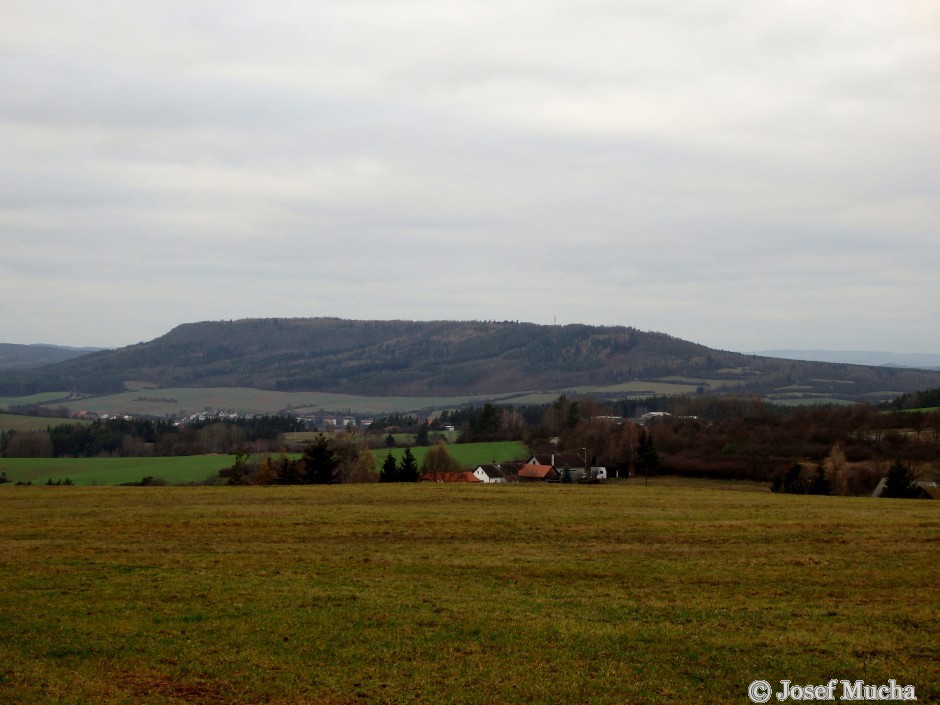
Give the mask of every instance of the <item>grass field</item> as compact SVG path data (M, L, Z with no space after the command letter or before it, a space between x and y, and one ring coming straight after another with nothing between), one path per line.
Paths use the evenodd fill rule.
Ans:
M223 468L233 466L235 455L197 455L195 456L104 458L0 458L0 469L11 482L30 481L34 484L44 483L50 479L54 481L70 479L77 485L117 485L128 482L136 482L147 476L161 478L171 484L203 481Z
M531 454L522 442L506 441L502 442L459 444L448 445L448 453L464 468L473 468L480 464L496 463L515 460L526 460ZM390 451L399 462L404 454L404 448L393 448L391 449L378 449L373 451L379 468ZM412 452L419 466L431 447L413 447Z
M940 575L940 506L929 502L805 497L624 483L605 486L501 486L371 485L293 488L11 488L0 492L0 664L0 701L20 703L263 703L331 705L357 703L499 704L746 703L748 684L757 679L821 684L835 677L882 685L892 678L916 687L919 702L940 702Z
M59 392L48 392L31 395L30 396L16 397L0 396L0 408L7 408L11 406L20 406L39 405L54 402L58 400L63 400L69 397L69 392L65 391Z
M65 423L83 425L91 423L90 421L81 420L8 414L0 413L0 431L18 430L19 431L35 431L44 430L50 427Z

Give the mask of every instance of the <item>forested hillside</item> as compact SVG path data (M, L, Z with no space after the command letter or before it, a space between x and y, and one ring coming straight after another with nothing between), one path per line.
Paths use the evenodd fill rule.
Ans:
M19 395L56 390L101 393L120 391L128 381L149 383L159 387L247 387L285 391L328 391L364 395L411 395L492 394L530 390L556 390L582 385L605 387L633 381L681 377L699 385L702 393L721 390L750 394L790 388L850 397L887 390L898 393L940 386L940 373L775 359L715 350L660 333L646 332L627 327L600 327L583 325L549 326L511 322L461 322L357 321L328 318L260 319L185 324L150 342L96 353L35 370L0 373L0 394Z
M0 370L20 370L38 367L70 359L87 354L96 350L89 348L76 348L51 345L37 344L28 345L0 343Z

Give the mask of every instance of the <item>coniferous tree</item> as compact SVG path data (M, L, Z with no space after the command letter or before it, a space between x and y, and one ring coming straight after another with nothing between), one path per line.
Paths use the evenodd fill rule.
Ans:
M793 463L787 471L774 477L771 486L771 490L775 492L795 494L807 494L807 485L802 476L802 466L798 463Z
M481 411L475 414L471 417L469 426L471 437L476 440L484 440L499 437L501 421L497 408L491 403L486 403Z
M277 484L290 485L301 484L305 482L305 471L303 466L304 460L293 460L282 454L276 461L270 461L273 462Z
M807 490L807 494L820 495L827 495L831 494L831 485L825 473L825 469L823 463L818 463L816 470L816 475L810 483Z
M911 498L915 480L912 468L908 465L897 459L892 465L888 473L886 482L881 496L887 498Z
M330 441L321 434L314 443L307 447L302 458L302 462L305 472L305 482L312 484L330 484L336 481L335 472L339 464L339 460L330 445Z
M425 422L420 425L415 438L415 444L419 446L426 446L430 445L429 434L430 429L429 424Z
M655 475L660 463L659 455L654 446L651 434L645 431L641 431L639 439L639 444L636 455L635 466L637 474L647 477Z
M417 482L419 478L418 467L416 460L410 448L406 448L400 465L398 471L398 481L403 482Z
M380 473L380 482L395 482L399 481L399 475L397 462L391 452L389 452L384 461Z

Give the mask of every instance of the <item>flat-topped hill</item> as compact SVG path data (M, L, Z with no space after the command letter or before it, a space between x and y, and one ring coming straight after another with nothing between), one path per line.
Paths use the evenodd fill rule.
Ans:
M422 395L495 394L533 390L554 390L585 386L609 388L632 381L686 378L706 393L720 389L762 394L789 389L853 398L880 392L903 392L940 386L940 372L786 360L716 350L661 333L640 331L632 327L575 325L553 326L514 322L402 321L360 321L331 318L255 319L184 324L151 341L113 350L100 351L33 370L0 373L0 394L29 394L50 390L72 390L83 393L107 393L122 390L129 381L161 387L241 387L285 391L324 391L363 395Z

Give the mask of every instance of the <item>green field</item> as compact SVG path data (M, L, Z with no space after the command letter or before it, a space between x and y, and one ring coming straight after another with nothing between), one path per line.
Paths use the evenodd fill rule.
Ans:
M52 402L65 399L69 396L68 392L63 391L59 392L48 392L22 397L14 397L0 396L0 408L7 408L11 406L25 406L46 404Z
M258 703L338 705L355 703L498 704L746 703L751 681L825 683L831 678L914 685L919 703L940 702L940 574L940 504L923 501L866 500L713 490L691 483L666 487L617 482L608 486L380 485L278 488L126 488L22 487L0 492L0 634L0 701L15 703Z
M69 419L50 417L43 417L7 414L0 413L0 431L7 431L11 430L24 431L37 431L61 424L76 424L81 425L90 423L90 421L74 419Z
M462 444L447 445L448 452L463 468L472 469L481 464L496 463L515 460L526 460L531 454L523 443L512 441L499 442ZM404 448L394 448L390 449L378 449L373 452L377 460L378 468L390 452L399 462L404 454ZM412 452L419 466L431 447L413 447Z
M77 485L117 485L129 482L136 482L147 476L164 479L171 484L203 481L217 474L220 469L233 466L235 455L197 455L195 456L92 458L0 458L0 469L12 483L30 481L34 484L70 479Z

